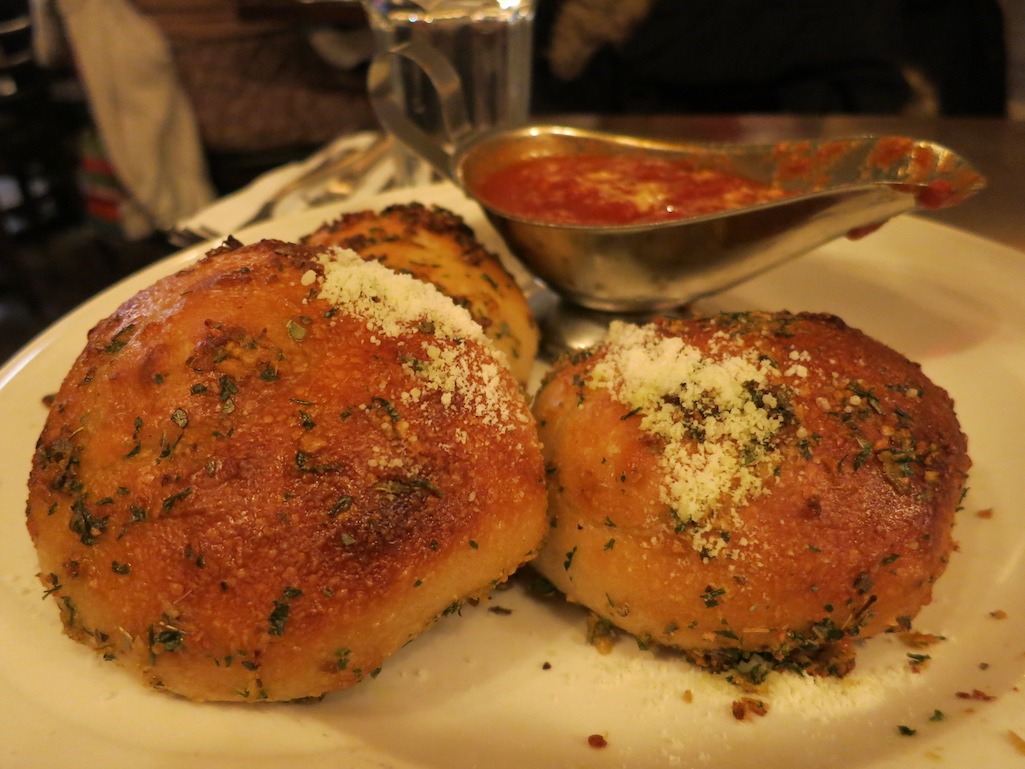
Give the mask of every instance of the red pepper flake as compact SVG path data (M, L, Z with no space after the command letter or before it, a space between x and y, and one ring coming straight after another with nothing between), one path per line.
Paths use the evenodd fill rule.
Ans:
M990 695L978 689L974 689L970 692L958 691L955 696L960 699L964 699L988 702L998 698L994 695Z
M748 697L744 697L732 703L732 712L735 719L740 720L746 720L748 715L765 716L768 710L764 701Z
M1006 611L998 609L990 612L990 616L994 618L999 620L1006 619L1008 615L1007 615Z
M603 735L595 733L588 736L587 741L589 746L593 748L600 749L607 747L607 740Z
M992 508L987 508L985 509L979 510L976 514L978 518L984 519L988 520L993 518L994 512Z

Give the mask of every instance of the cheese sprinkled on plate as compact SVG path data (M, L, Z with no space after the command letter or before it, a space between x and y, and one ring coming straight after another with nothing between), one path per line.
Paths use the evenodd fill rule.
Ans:
M679 338L662 336L655 326L635 326L616 321L611 325L601 359L594 366L589 385L607 391L640 419L640 429L660 440L664 447L659 466L663 473L661 498L682 522L697 524L698 531L708 531L718 513L730 514L767 490L766 482L779 458L775 440L784 423L770 378L776 372L771 363L759 357L754 349L712 357ZM695 546L707 549L708 541L696 537Z

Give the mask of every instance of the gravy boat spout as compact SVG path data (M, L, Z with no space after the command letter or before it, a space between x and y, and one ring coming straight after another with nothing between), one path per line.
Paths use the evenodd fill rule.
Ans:
M468 195L477 199L514 254L554 290L570 300L593 309L636 312L672 308L725 289L836 238L864 236L890 218L917 209L932 209L956 204L985 186L983 178L961 157L934 143L895 136L788 142L766 145L685 145L558 127L536 126L489 135L464 148L453 158L452 176ZM782 187L788 195L774 201L698 216L641 224L602 226L561 225L525 219L503 211L478 194L482 182L499 169L529 157L583 154L649 153L687 159L695 168L711 169Z
M516 257L560 296L589 309L618 312L650 312L675 308L726 289L838 237L861 237L897 215L919 209L934 209L957 204L985 187L985 180L967 160L937 143L901 136L858 137L759 144L699 144L648 139L553 125L534 125L474 133L468 126L455 73L440 54L413 44L376 58L370 73L370 95L383 126L477 201ZM775 200L696 216L632 224L586 225L549 222L513 214L482 194L482 183L501 169L532 158L625 154L681 160L694 169L707 169L782 188L786 195ZM389 58L410 57L428 74L439 94L447 136L431 137L408 121L398 104L390 85Z

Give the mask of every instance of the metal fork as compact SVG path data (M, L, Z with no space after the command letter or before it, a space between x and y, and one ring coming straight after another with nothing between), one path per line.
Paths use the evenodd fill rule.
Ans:
M306 187L311 187L326 180L343 181L350 185L350 195L358 183L382 158L390 148L392 140L390 136L386 134L371 142L365 149L351 151L338 157L328 159L281 187L269 198L263 204L253 216L242 224L241 229L272 218L277 205L290 195Z
M200 225L193 228L173 228L166 233L166 239L172 245L180 248L184 248L221 237L222 234L204 225Z
M342 196L332 191L331 200L340 200L355 191L363 177L382 159L392 146L392 138L388 134L375 139L362 149L346 151L326 158L315 166L276 190L260 207L252 217L235 228L240 229L272 218L277 205L290 195L306 187L312 187L326 180L348 189L348 193ZM223 233L205 226L190 228L177 228L168 232L166 237L171 244L181 248L223 237Z

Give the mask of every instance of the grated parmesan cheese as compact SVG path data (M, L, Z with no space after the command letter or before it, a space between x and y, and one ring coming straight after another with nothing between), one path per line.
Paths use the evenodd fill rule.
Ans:
M511 408L510 400L505 394L508 389L498 362L480 362L476 357L469 355L461 343L448 346L430 345L425 348L427 360L411 360L404 363L404 369L422 385L402 393L402 401L406 406L422 402L424 392L440 393L440 403L448 409L461 409L475 416L478 422L505 432L514 429L513 421L525 424L530 420L523 411ZM456 433L456 439L465 444L466 433Z
M503 374L505 359L465 308L458 305L433 285L393 271L375 261L365 261L352 250L332 247L318 257L324 273L317 296L365 320L369 330L391 339L429 327L435 341L424 345L422 359L411 354L403 363L404 368L418 383L402 393L402 402L407 406L422 404L427 393L438 393L440 403L447 409L460 409L476 417L479 422L505 432L514 429L513 421L524 424L530 421L522 409L515 409L508 395L508 386ZM466 344L469 340L489 358L482 361L480 354L471 354ZM465 443L465 432L456 437Z
M375 261L365 261L353 250L332 247L317 257L324 271L318 296L336 306L345 308L366 319L368 328L389 337L395 337L426 320L432 324L438 336L451 339L469 339L493 349L480 327L465 308L459 306L429 283L422 282L409 275L397 273Z
M661 498L682 522L696 524L695 548L707 551L710 543L718 542L721 551L721 538L704 538L699 535L711 531L712 521L719 513L734 514L734 524L741 525L734 511L766 491L765 478L770 478L779 454L774 439L784 425L782 416L770 412L778 403L768 388L774 367L751 349L738 354L710 357L678 338L661 336L655 326L636 326L616 321L611 325L602 357L593 368L588 386L606 390L629 410L638 412L641 430L658 438L665 446L659 461L662 473Z

